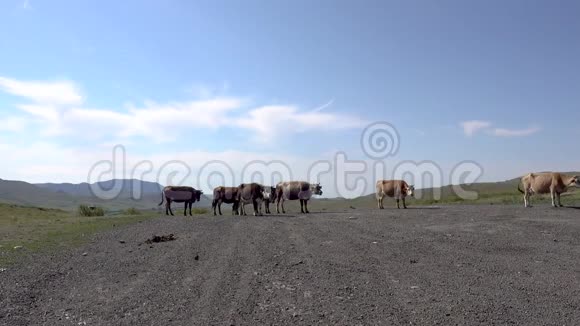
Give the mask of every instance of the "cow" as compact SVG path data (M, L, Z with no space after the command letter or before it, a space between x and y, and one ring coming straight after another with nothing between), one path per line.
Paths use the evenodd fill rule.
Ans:
M580 187L580 176L570 176L555 172L544 172L540 173L530 173L522 177L518 185L518 189L524 196L524 207L531 207L530 200L531 195L536 194L550 194L551 196L553 207L563 207L560 197L562 193L567 192L568 188L573 186ZM520 184L522 184L524 189L520 189Z
M262 215L261 208L261 204L264 198L265 187L259 184L255 183L251 183L245 184L244 183L239 185L238 190L238 197L240 209L240 215L246 215L245 208L245 204L253 204L254 212L254 216Z
M215 216L216 214L216 208L217 206L220 215L222 215L221 206L222 203L232 204L232 215L239 215L238 209L239 205L238 190L240 189L237 187L229 187L219 186L214 189L213 194L212 208Z
M267 214L271 214L269 206L270 206L270 203L274 204L276 200L276 187L265 187L264 196L264 200L263 200L265 208L265 213Z
M282 209L282 213L285 213L284 204L284 200L300 200L301 212L302 214L309 213L307 205L308 200L314 195L323 195L321 184L312 184L302 181L292 181L288 182L281 182L276 185L276 202L277 204L276 209L278 214L280 214L280 205Z
M384 209L383 201L385 197L391 197L396 199L397 207L400 210L400 201L402 200L404 209L407 209L405 197L414 195L414 186L408 185L405 181L401 180L380 180L376 182L376 196L378 203L378 209Z
M171 202L184 202L184 216L187 216L187 209L189 206L189 213L192 217L192 204L197 201L200 201L203 192L194 188L186 186L167 186L163 188L161 195L162 200L157 206L162 206L165 198L166 204L166 215L169 215L169 213L173 216L173 212L171 208Z

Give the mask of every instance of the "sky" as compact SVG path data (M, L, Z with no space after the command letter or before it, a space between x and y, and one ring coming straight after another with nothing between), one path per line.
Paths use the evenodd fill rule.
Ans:
M576 1L364 1L71 1L4 0L0 2L0 149L0 178L33 182L85 182L107 177L137 177L162 183L190 184L207 191L220 183L235 185L252 179L252 173L281 173L280 179L321 181L326 196L355 196L339 190L342 179L353 185L360 176L364 191L371 191L376 177L368 167L377 162L385 165L383 172L389 178L405 163L412 175L425 161L442 172L433 181L411 180L419 186L456 183L455 168L468 161L482 171L471 175L479 181L501 181L532 171L580 171L580 152L578 148L580 108L580 3ZM385 155L367 155L364 149L365 129L377 122L388 123ZM368 166L360 171L337 166L339 156ZM107 167L117 145L122 146L126 158L117 158L110 174ZM271 166L246 168L255 163L279 163L292 172L288 175ZM317 168L328 171L312 176L313 165Z

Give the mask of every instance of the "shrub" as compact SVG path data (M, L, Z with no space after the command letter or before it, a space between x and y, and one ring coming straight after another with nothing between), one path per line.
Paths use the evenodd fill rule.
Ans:
M81 216L89 217L96 216L104 216L105 214L103 208L94 206L89 206L83 204L79 206L78 214Z

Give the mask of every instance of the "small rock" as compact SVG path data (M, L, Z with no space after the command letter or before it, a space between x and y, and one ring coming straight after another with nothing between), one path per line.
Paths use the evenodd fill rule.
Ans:
M198 261L199 259L199 255L196 255L194 258L194 260Z
M414 259L410 259L410 263L412 264L416 264L417 262L418 261Z
M126 241L124 240L120 240L118 241L122 244L126 243Z
M419 286L412 286L409 288L414 289L419 289Z
M354 216L349 216L351 217L347 217L349 218L347 219L354 220L359 218Z
M377 241L373 241L372 244L377 244L378 242Z
M87 256L88 254L89 253L86 252L82 253L82 256Z
M3 272L7 271L7 268L0 268L0 272Z
M23 246L15 246L14 249L17 250L23 248Z

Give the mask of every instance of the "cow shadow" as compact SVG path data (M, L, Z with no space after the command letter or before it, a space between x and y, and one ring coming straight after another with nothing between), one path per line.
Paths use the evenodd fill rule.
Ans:
M562 208L575 209L580 209L580 206L565 206Z

